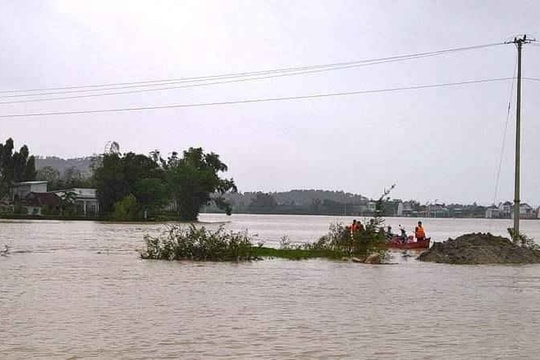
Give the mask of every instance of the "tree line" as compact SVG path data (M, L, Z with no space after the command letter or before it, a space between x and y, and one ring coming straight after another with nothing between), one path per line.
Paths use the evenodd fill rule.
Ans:
M12 138L8 138L4 144L0 144L0 199L1 199L8 195L10 191L11 184L15 182L28 181L35 180L36 175L35 164L35 157L29 154L29 148L25 145L22 146L19 151L14 151L14 142Z
M314 190L290 190L292 191L265 193L267 192L249 192L225 194L226 198L232 206L235 212L244 213L293 214L318 215L331 215L370 216L374 214L376 201L358 194L347 193L342 191ZM398 200L384 199L384 216L391 216L395 215L397 208ZM220 209L210 206L204 209L208 212L216 212Z
M163 158L157 149L148 155L138 154L132 152L120 153L118 144L114 143L108 152L95 156L92 161L92 174L88 177L73 168L66 169L62 175L53 167L45 167L36 172L35 167L35 157L29 155L28 147L24 145L19 152L13 152L13 141L10 137L4 145L0 144L0 194L2 198L9 194L11 184L22 181L43 180L48 181L49 189L54 190L78 187L96 187L101 216L121 220L135 220L167 215L186 221L196 221L202 206L212 204L230 215L232 208L222 195L238 191L233 179L222 178L221 174L228 170L227 165L221 161L219 155L212 152L207 153L201 148L192 147L180 154L174 151L168 158Z
M223 197L224 193L238 191L233 179L220 178L220 174L228 170L227 165L220 160L219 155L212 153L205 153L202 148L189 148L180 156L176 151L164 160L159 151L154 151L148 156L131 152L122 155L115 150L96 158L93 165L93 177L101 210L107 214L112 214L115 218L128 220L146 218L149 213L156 214L166 211L176 214L182 221L191 221L196 220L202 206L212 203L229 214L232 210L229 204Z

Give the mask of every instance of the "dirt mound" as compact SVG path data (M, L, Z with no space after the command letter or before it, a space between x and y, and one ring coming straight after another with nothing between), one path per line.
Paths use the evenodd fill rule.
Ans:
M434 243L430 249L419 256L417 260L441 263L458 264L521 264L540 263L540 251L515 245L512 241L506 238L489 234L477 233L463 235L455 239L450 239L441 243Z

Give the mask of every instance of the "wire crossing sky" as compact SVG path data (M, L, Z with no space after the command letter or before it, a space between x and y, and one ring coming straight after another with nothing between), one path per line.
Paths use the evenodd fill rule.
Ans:
M539 39L540 26L534 14L540 13L540 5L533 1L471 3L463 0L448 2L414 1L399 3L387 0L370 3L347 1L182 1L68 1L54 0L15 2L2 0L0 39L2 46L0 84L0 119L3 138L13 137L18 147L27 144L33 154L76 158L101 152L109 141L119 142L122 151L148 153L156 148L165 153L199 146L219 154L242 191L278 191L294 189L342 190L376 198L385 187L396 184L392 197L428 201L488 204L512 199L514 103L507 112L516 58L515 46L504 43L523 33ZM540 47L534 42L523 47L522 123L522 201L540 206L540 166L537 162L540 108L536 99L540 77Z
M214 75L177 79L159 80L137 81L126 83L98 84L39 89L17 90L8 90L0 91L0 93L31 93L27 94L0 96L0 98L68 93L86 91L92 91L101 90L94 88L115 87L112 89L119 89L135 87L143 87L167 84L173 84L189 82L197 82L209 80L237 78L244 78L254 76L263 75L280 74L283 76L300 74L304 74L308 71L326 71L337 70L350 67L365 66L397 61L401 61L458 52L484 48L501 45L505 43L495 43L493 44L488 44L465 47L413 54L403 55L374 59L361 60L329 64L295 67L231 74ZM47 90L71 90L73 91L51 92L38 92ZM94 90L86 90L92 88Z
M139 107L127 108L105 109L86 110L76 111L54 112L0 115L0 118L27 117L63 115L73 115L99 113L113 112L139 111L178 108L232 105L245 104L249 104L265 102L284 101L312 99L340 96L345 96L367 94L390 92L425 89L452 86L459 86L493 82L511 80L514 78L500 78L496 79L489 79L465 81L460 82L422 85L403 87L382 89L362 90L349 92L331 93L318 94L298 96L269 98L251 99L247 99L232 101L220 102L177 104L151 107Z

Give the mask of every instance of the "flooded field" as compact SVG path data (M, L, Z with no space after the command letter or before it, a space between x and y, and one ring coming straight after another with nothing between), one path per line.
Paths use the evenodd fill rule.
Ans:
M315 359L341 358L350 359L374 358L393 359L537 359L540 348L537 338L540 327L540 266L454 266L424 263L394 254L395 265L376 266L321 260L298 261L270 260L242 264L141 261L134 249L142 247L144 234L156 234L165 227L160 224L117 224L89 222L31 221L0 221L0 245L9 244L12 254L0 258L0 335L0 358L5 359ZM294 242L314 241L326 232L331 221L349 222L352 218L309 216L234 215L230 217L203 214L200 219L209 227L223 225L234 230L247 230L269 246L277 246L284 235ZM480 231L503 235L511 221L475 219L423 219L428 235L438 241L467 232ZM530 236L540 239L540 221L524 221L521 228ZM396 229L400 223L412 232L416 219L388 218L387 223Z

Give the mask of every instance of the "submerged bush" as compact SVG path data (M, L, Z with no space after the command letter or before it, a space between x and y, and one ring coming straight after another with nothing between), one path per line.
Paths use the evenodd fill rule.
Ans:
M341 223L330 224L329 232L314 243L292 244L287 235L281 238L279 249L264 247L262 242L255 246L246 232L238 232L226 231L222 225L215 231L208 230L204 226L198 227L192 224L188 226L172 225L158 237L145 236L146 250L139 253L143 259L210 261L236 261L255 260L264 257L279 257L291 259L326 258L335 259L345 257L356 257L364 260L371 255L378 253L383 260L387 254L386 234L383 228L384 220L382 216L382 201L392 188L386 190L377 202L375 215L365 224L363 230L351 233L350 228L345 226Z
M328 233L320 238L317 242L306 244L304 248L312 250L325 250L339 253L343 256L356 257L364 259L373 254L379 254L382 259L388 257L387 234L384 229L384 219L382 215L384 213L383 204L383 200L391 191L396 185L392 185L389 189L385 189L382 195L376 202L376 210L373 217L369 221L365 221L361 230L352 233L350 227L345 226L341 223L331 224Z
M145 235L146 251L140 252L141 258L146 259L179 260L210 261L239 261L252 260L256 258L253 250L253 246L247 232L239 232L225 231L224 227L220 226L215 232L204 227L197 227L192 224L188 226L173 225L157 237Z
M377 253L384 257L387 255L386 234L383 228L383 221L379 218L373 218L366 224L364 229L351 234L350 228L340 223L331 224L328 233L320 238L317 242L305 244L303 248L311 250L324 250L336 252L343 256L348 256L364 258L372 254Z

